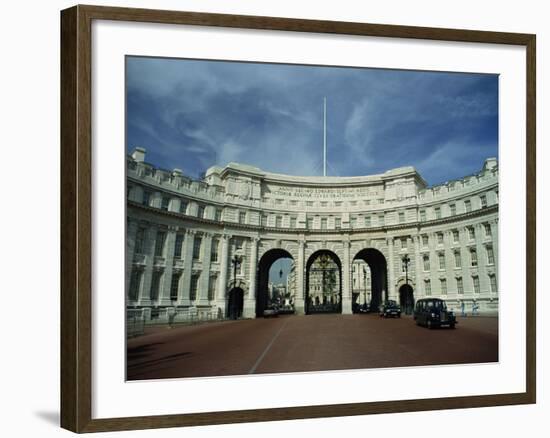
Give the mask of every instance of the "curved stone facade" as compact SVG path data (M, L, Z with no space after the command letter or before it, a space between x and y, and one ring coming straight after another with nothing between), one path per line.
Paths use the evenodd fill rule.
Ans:
M300 177L265 172L255 167L232 163L223 168L210 167L201 181L186 178L178 169L168 171L156 168L145 161L145 150L138 148L127 159L127 234L126 289L129 308L143 308L150 320L168 318L168 308L176 310L176 319L205 319L225 317L231 310L231 291L237 289L242 292L242 307L238 316L253 317L263 311L263 290L267 288L265 271L273 261L282 256L292 257L294 264L291 277L294 286L293 301L296 314L308 313L308 288L312 257L327 253L339 266L341 313L352 313L355 286L367 280L367 272L354 267L354 260L362 260L370 266L369 294L374 305L389 298L404 303L403 284L411 285L414 300L428 296L443 297L454 310L477 308L480 313L496 313L498 309L498 167L496 159L487 159L479 173L430 188L413 167L394 168L382 174L357 177ZM237 266L232 262L236 254L243 261ZM409 260L406 267L403 259L406 254Z

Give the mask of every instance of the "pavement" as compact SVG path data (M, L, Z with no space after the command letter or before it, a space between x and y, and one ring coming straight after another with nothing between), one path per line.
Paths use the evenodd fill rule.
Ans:
M283 315L276 318L213 322L169 329L165 327L149 327L142 336L127 341L127 380L133 380L314 371L452 364L497 362L498 358L498 317L457 317L458 324L454 330L445 328L431 330L417 326L410 316L391 319L380 318L377 314L342 315L338 314L320 314L307 316Z

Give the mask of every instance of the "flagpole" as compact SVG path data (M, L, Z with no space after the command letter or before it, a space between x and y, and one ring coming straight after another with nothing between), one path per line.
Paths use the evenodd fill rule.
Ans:
M326 97L324 97L324 121L323 142L323 176L327 176L326 172L327 168L326 169L327 161L327 154L326 133Z

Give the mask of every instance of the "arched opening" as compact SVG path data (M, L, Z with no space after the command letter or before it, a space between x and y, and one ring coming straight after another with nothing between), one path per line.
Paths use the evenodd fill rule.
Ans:
M369 265L362 259L355 259L352 264L351 280L352 294L352 313L361 313L370 311L369 305L372 300L372 287L371 283L372 275Z
M289 252L283 249L276 248L268 251L261 257L258 266L258 284L256 300L256 317L264 316L264 311L269 308L277 308L279 313L294 313L294 303L296 287L296 276L294 260Z
M376 249L372 248L367 248L358 252L354 258L354 264L357 260L361 260L368 265L370 277L370 290L367 298L371 300L366 302L366 306L372 311L376 311L382 302L387 301L387 264L384 255Z
M414 298L413 289L410 284L403 284L399 289L399 293L400 305L402 310L405 314L409 315L413 313L414 305Z
M244 292L242 288L238 287L234 287L229 291L229 295L227 315L228 319L237 319L242 317L244 300Z
M328 250L320 250L310 256L306 265L306 286L305 309L305 314L324 313L341 313L342 307L341 299L342 297L342 286L341 263L336 254Z

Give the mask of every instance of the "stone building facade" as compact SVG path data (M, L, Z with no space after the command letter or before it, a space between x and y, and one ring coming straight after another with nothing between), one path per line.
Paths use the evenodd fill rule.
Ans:
M201 181L185 177L179 169L169 171L157 168L145 162L145 150L137 147L127 159L127 204L126 289L128 308L144 309L148 320L164 319L171 308L177 319L199 318L252 317L261 315L266 301L269 266L280 257L290 257L295 261L291 281L294 286L294 307L297 314L314 313L309 304L313 295L315 260L326 255L337 268L340 311L345 314L352 313L352 300L368 300L375 306L390 298L400 302L431 296L445 298L450 307L469 311L475 306L480 313L497 313L498 307L498 162L487 158L479 173L430 188L413 167L394 168L382 174L356 177L302 177L271 173L246 165L231 163L224 167L211 167Z

